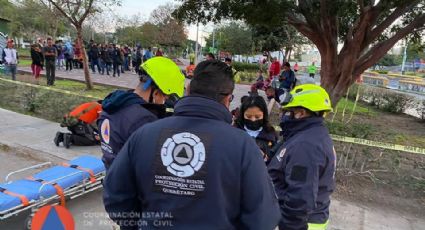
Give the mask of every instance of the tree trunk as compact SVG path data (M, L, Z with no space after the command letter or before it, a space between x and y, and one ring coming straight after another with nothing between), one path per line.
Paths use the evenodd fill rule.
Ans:
M356 78L353 77L354 67L353 67L356 62L356 60L349 55L345 55L340 58L345 61L340 61L330 60L333 56L322 56L320 75L321 77L321 85L328 93L330 97L333 107L335 108L340 99L343 97L351 85L355 82Z
M77 29L77 36L78 42L81 46L81 50L83 59L83 65L84 75L86 83L86 86L87 90L92 90L93 88L93 84L91 80L87 58L86 52L83 41L82 27L80 26L75 28Z

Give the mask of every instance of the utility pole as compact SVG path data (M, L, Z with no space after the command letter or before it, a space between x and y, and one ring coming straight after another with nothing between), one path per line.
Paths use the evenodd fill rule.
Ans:
M402 75L404 75L405 71L405 67L407 56L407 41L406 39L405 43L403 55L402 67L401 68Z
M213 51L215 51L215 30L213 27L213 33L212 31L213 35L213 39L212 43ZM216 53L213 54L216 55Z
M195 66L197 64L198 54L198 40L199 24L199 20L197 23L196 37L195 52L195 57L194 62Z

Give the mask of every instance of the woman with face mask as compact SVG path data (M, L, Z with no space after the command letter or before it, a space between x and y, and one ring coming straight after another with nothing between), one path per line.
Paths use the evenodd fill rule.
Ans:
M235 123L236 127L246 131L252 138L254 138L257 144L260 148L263 155L264 160L267 165L272 157L273 157L271 151L270 151L277 142L278 137L273 127L269 123L268 113L267 109L267 105L264 99L260 96L256 95L252 95L244 99L240 107L240 113Z

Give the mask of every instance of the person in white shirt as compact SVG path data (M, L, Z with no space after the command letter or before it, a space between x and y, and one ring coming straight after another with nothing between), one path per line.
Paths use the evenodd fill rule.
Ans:
M2 57L2 61L5 65L6 66L6 70L11 74L12 78L12 80L16 80L16 76L18 60L18 53L14 47L14 41L10 39L10 40L7 41L7 46L4 50L3 48Z

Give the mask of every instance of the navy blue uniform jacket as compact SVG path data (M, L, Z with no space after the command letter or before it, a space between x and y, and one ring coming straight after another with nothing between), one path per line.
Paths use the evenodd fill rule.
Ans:
M125 145L108 171L104 185L104 205L111 218L125 229L137 229L137 226L130 226L126 224L138 222L141 229L155 229L162 226L166 229L202 230L231 229L260 229L271 230L279 223L280 215L277 199L259 149L252 138L242 131L231 126L231 115L225 106L207 98L190 96L183 98L176 104L174 116L148 124L136 131ZM137 213L132 216L125 213Z
M101 144L102 154L103 152L102 160L107 168L109 168L116 156L130 136L134 132L139 128L147 123L157 120L156 116L148 110L141 106L146 103L140 96L130 91L117 90L106 97L102 103L102 112L97 122L97 124L100 130Z
M324 125L322 117L312 117L299 120L289 120L282 123L283 136L285 143L277 153L268 166L269 172L273 181L278 196L282 217L279 227L286 230L307 230L307 223L324 223L328 220L329 214L330 196L334 189L335 185L335 169L336 155L333 147L333 143L329 135L328 130Z

